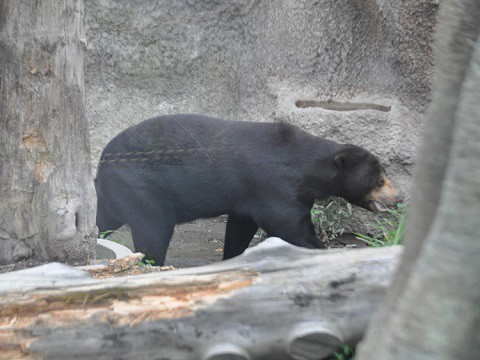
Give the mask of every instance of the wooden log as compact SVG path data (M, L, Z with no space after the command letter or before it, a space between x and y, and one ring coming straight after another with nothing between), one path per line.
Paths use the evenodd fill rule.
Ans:
M57 359L200 359L204 360L237 359L319 359L329 354L344 342L354 343L361 338L371 316L383 298L401 252L401 247L354 250L311 250L295 247L273 237L236 258L208 266L135 276L94 280L86 271L57 264L51 264L36 268L0 275L0 359L29 359L34 358Z

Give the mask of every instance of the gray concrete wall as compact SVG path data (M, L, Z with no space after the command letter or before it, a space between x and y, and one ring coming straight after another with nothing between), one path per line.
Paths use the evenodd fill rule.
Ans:
M192 0L127 2L119 0L94 0L86 2L87 54L86 79L87 114L91 130L92 158L94 165L108 140L125 128L152 116L174 113L199 113L231 119L270 121L281 119L295 124L308 131L334 140L362 145L380 156L393 180L404 190L408 191L418 142L431 93L432 43L438 0L410 0L398 1L376 0L264 0ZM330 109L329 99L343 104L340 108Z

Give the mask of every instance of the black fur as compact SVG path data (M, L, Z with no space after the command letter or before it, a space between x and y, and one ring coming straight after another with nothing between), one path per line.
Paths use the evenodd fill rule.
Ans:
M354 203L369 208L362 202L366 193L371 190L383 171L377 159L366 150L357 146L340 144L314 136L286 123L262 123L227 121L196 115L174 115L154 118L127 129L109 142L103 152L95 182L98 199L97 224L101 231L116 229L127 222L131 227L136 250L148 254L159 265L163 264L175 224L228 214L224 253L224 260L243 253L258 228L262 227L270 236L277 236L293 244L309 248L323 248L323 242L315 236L310 216L311 207L316 199L323 199L333 195L341 196Z

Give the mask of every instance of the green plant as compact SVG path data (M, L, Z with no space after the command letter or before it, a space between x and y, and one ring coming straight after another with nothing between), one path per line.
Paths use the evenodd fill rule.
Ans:
M155 261L151 259L147 259L145 258L137 264L140 266L153 266L155 265Z
M343 226L346 220L351 217L353 212L352 205L342 198L336 197L332 197L323 202L317 203L312 207L311 214L312 223L314 224L316 233L320 236L324 238L332 239L339 235L343 234L345 230Z
M391 216L388 218L383 218L373 225L380 232L373 236L362 234L355 234L358 239L366 242L369 246L376 247L388 246L393 245L397 245L402 243L405 227L408 216L408 210L405 204L398 204L396 209L388 209L387 211Z
M336 352L328 359L331 360L349 360L354 359L355 352L355 348L349 345L343 345L341 350L337 352Z
M100 232L98 237L101 239L105 239L107 236L108 235L114 231L112 230L105 230L107 231Z

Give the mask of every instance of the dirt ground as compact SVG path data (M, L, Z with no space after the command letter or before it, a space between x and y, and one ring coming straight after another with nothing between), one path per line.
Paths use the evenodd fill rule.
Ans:
M167 254L165 265L169 265L178 268L192 267L210 264L222 260L223 252L223 242L227 218L225 215L220 217L211 219L200 219L193 222L176 226ZM347 247L361 248L366 246L364 243L356 239L354 235L348 234L344 234L331 242L330 246L335 248L349 246ZM123 227L109 236L108 240L123 240L124 245L128 247L134 251L133 243L128 227ZM263 240L257 237L251 241L250 247L256 245Z
M220 217L211 219L200 219L190 223L177 225L168 249L165 265L177 268L182 268L198 266L210 264L222 260L223 254L223 242L227 218L225 215ZM119 241L129 248L134 251L133 241L128 226L124 226L110 235L107 240L112 240ZM252 241L250 246L254 246L261 241L257 238Z

